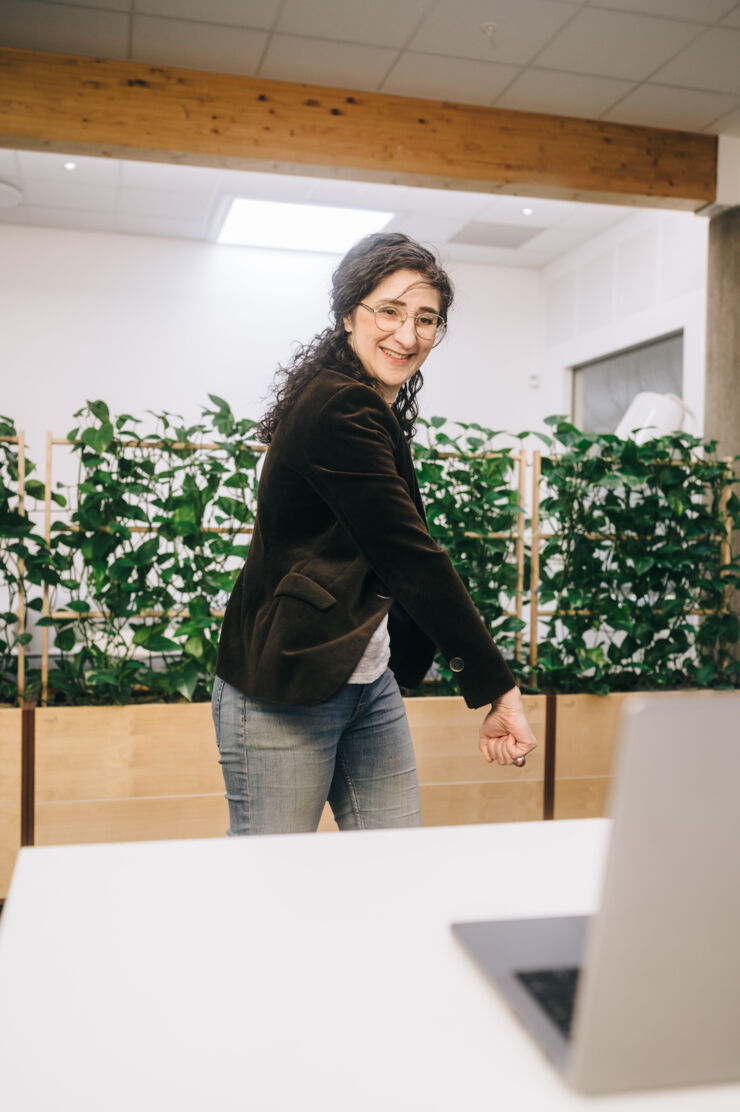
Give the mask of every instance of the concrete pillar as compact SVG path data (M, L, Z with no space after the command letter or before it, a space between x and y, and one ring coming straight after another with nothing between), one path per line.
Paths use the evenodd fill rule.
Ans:
M707 287L707 345L704 437L718 441L718 453L722 458L740 454L740 206L728 209L710 221ZM740 591L733 590L730 597L731 608L740 620ZM740 534L735 531L732 548L735 555L740 554ZM732 655L740 659L740 643L735 645Z
M727 210L710 221L707 287L707 345L704 436L718 441L718 453L722 456L740 455L740 205Z

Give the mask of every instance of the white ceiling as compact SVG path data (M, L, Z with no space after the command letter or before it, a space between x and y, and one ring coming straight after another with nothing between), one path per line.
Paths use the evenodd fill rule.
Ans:
M81 54L517 109L740 136L740 2L736 0L92 0L80 4L51 0L0 0L0 45ZM64 155L0 150L0 179L21 187L25 202L16 208L0 208L0 221L212 240L229 196L240 195L392 209L397 215L392 225L440 246L448 259L539 267L633 211L625 208L360 183L76 157L77 170L64 170ZM517 248L459 243L461 230L470 222L495 225L526 224L542 230ZM492 228L483 230L482 239L496 238Z

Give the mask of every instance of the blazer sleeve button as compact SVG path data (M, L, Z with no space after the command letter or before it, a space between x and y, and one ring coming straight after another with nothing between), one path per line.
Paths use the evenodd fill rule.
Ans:
M464 660L459 657L454 657L450 659L449 664L450 669L454 672L457 673L461 672L464 668Z

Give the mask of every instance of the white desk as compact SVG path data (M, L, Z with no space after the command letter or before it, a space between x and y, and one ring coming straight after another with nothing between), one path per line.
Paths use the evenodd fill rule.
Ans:
M301 1112L334 1109L398 1112L595 1109L600 1111L739 1109L740 1085L588 1100L569 1092L453 939L448 926L451 920L591 912L595 905L609 827L603 819L577 821L402 831L44 848L21 851L7 905L0 921L0 1103L7 1112L152 1112L222 1110Z

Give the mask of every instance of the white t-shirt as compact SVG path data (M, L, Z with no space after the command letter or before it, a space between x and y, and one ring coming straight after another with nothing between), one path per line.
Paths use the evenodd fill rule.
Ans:
M355 669L347 682L351 684L369 684L380 678L387 666L390 659L390 642L388 630L388 618L386 614L369 641L363 654Z

